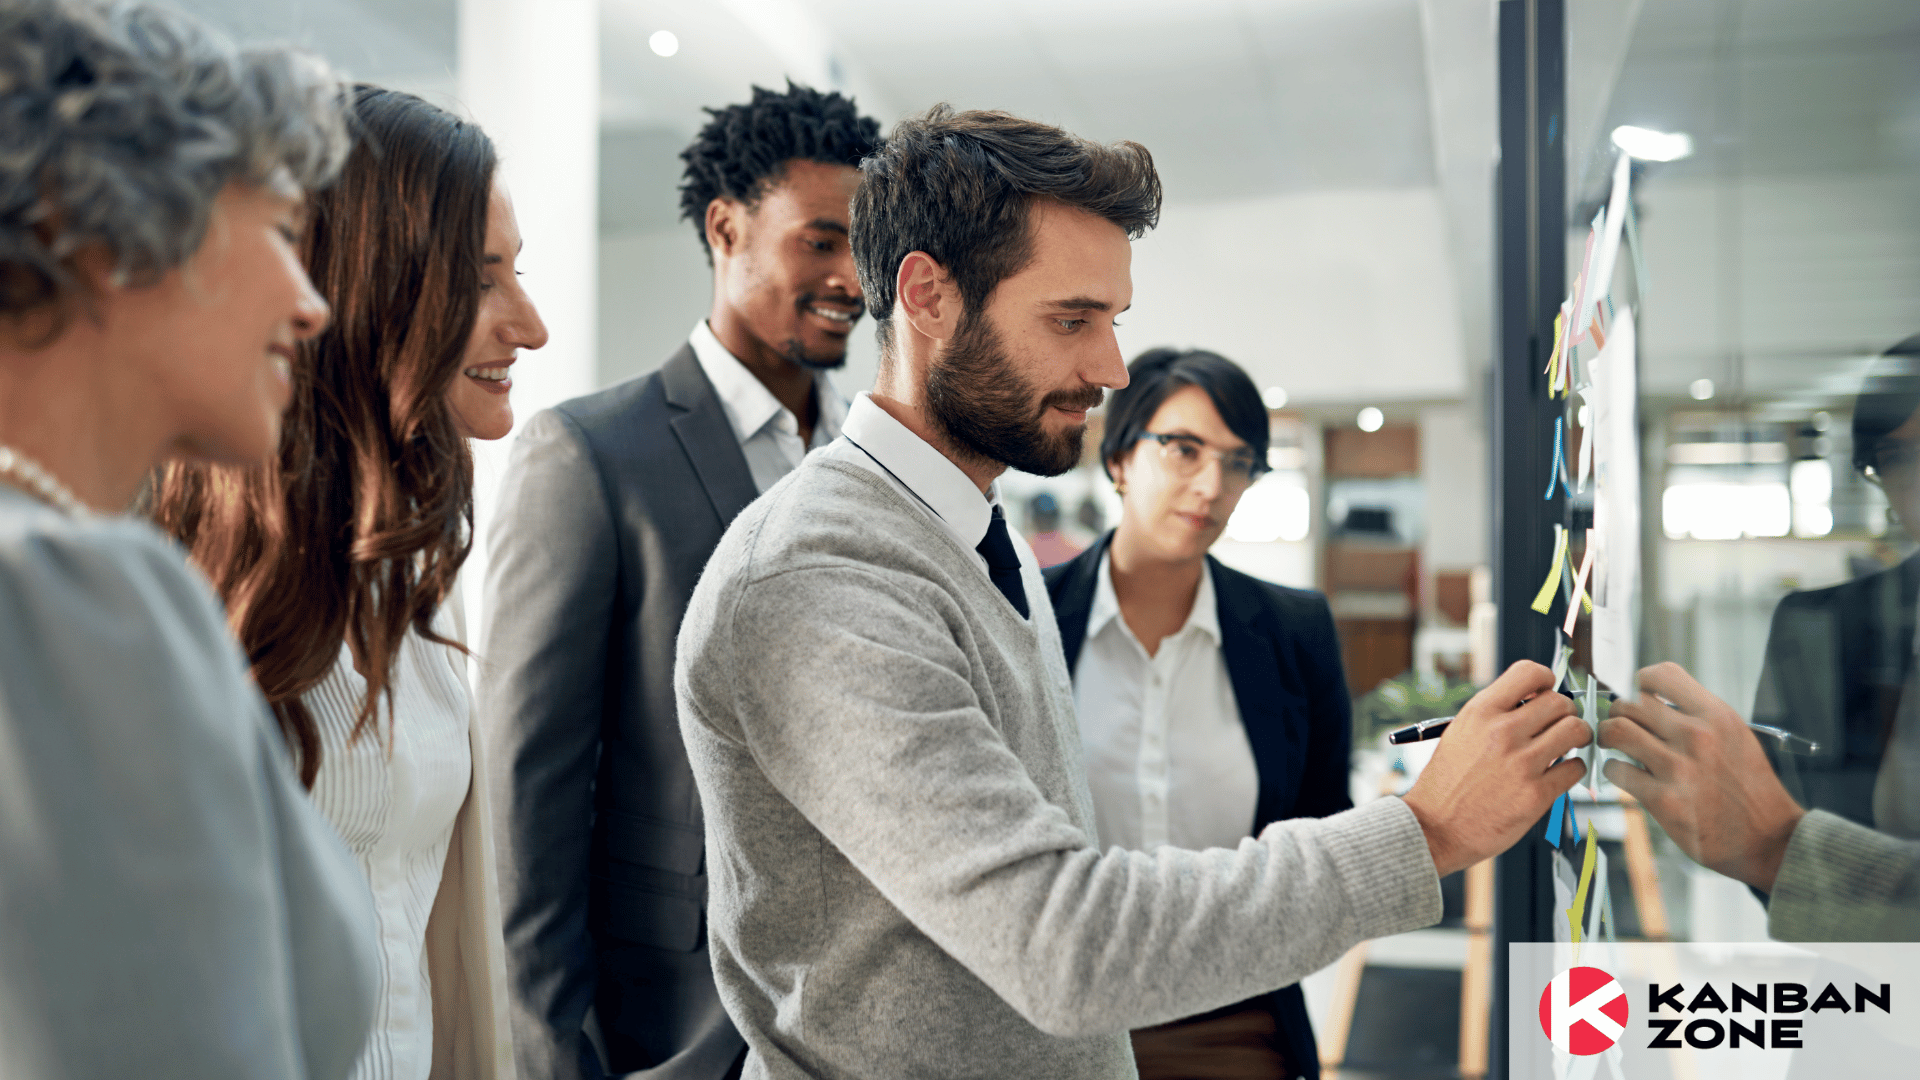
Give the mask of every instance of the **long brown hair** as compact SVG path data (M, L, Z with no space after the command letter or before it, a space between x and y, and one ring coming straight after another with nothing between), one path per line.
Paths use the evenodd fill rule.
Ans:
M489 200L496 159L492 143L480 129L412 95L361 85L352 94L357 140L339 181L313 198L303 248L310 277L332 307L332 321L322 334L301 346L277 456L245 468L175 462L156 476L147 505L154 521L181 541L221 594L237 637L293 751L303 783L311 787L322 759L318 726L300 697L327 676L345 642L368 688L351 736L356 740L376 725L380 697L392 698L391 668L410 627L429 640L456 646L430 627L471 547L473 466L446 399L478 313Z

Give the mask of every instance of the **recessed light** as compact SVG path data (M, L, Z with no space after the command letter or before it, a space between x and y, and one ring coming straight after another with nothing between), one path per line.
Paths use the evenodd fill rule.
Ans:
M1703 401L1711 399L1715 393L1715 386L1712 380L1703 378L1693 381L1689 387L1690 396L1697 400Z
M661 30L653 33L648 40L649 47L657 55L664 57L671 57L679 51L679 42L677 36L670 31Z
M1629 125L1622 125L1612 130L1611 139L1613 143L1632 157L1643 160L1665 162L1689 157L1694 151L1693 141L1687 133L1670 133Z
M1365 407L1359 411L1356 420L1357 425L1362 431L1371 432L1379 430L1384 425L1384 413L1376 407Z
M1276 410L1284 408L1289 399L1287 391L1279 386L1268 386L1261 394L1263 402L1268 409Z

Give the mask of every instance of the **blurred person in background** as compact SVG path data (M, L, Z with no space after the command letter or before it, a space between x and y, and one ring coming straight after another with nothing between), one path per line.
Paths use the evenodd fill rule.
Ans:
M679 350L656 372L536 414L516 439L491 537L479 713L496 754L491 790L502 821L502 883L518 1065L529 1080L623 1075L713 1080L738 1073L746 1052L717 995L705 934L706 888L701 808L680 736L672 685L676 634L695 583L729 521L814 449L837 437L847 406L826 375L840 366L865 307L848 246L848 201L860 178L855 165L877 145L879 127L848 98L791 84L782 92L754 88L750 102L717 109L682 156L681 208L711 262L712 304Z
M509 195L497 180L493 144L479 128L409 94L361 85L352 98L357 140L338 183L314 197L302 246L311 278L333 307L330 326L301 348L280 452L252 466L171 463L155 481L150 511L213 580L315 802L351 847L374 894L382 977L375 1029L353 1075L360 1080L424 1080L430 1072L487 1079L513 1075L499 914L481 742L471 719L457 573L471 546L473 467L466 439L501 439L512 427L509 371L519 349L540 349L548 335L514 268L521 242Z
M0 0L0 693L0 1076L49 1080L128 1076L344 1079L364 1046L375 996L376 942L366 885L333 830L307 799L211 590L160 532L124 513L146 475L171 454L241 464L274 452L298 343L322 331L329 309L307 280L296 250L310 193L334 176L348 147L339 82L320 62L275 49L238 51L192 20L152 7L63 0Z
M1244 494L1267 468L1268 413L1252 380L1235 363L1209 351L1150 349L1129 364L1129 383L1109 396L1100 455L1122 501L1119 525L1073 560L1045 574L1066 657L1101 848L1233 848L1279 819L1329 816L1349 809L1350 702L1330 607L1322 594L1270 584L1226 567L1208 554ZM1196 1017L1132 1033L1142 1080L1318 1077L1319 1054L1298 984Z
M1614 762L1607 775L1644 802L1689 854L1714 869L1748 883L1766 896L1770 935L1785 941L1920 940L1920 776L1920 666L1916 666L1915 603L1920 596L1920 556L1911 556L1891 567L1835 586L1790 594L1775 609L1752 720L1804 736L1820 748L1808 754L1788 754L1771 738L1757 738L1736 713L1675 664L1660 665L1641 673L1641 683L1661 700L1616 704L1612 714L1625 719L1602 731L1602 745L1616 745L1646 768ZM1913 537L1920 522L1920 334L1894 345L1872 368L1852 412L1853 465L1884 492L1900 527Z
M1044 569L1067 561L1081 552L1082 548L1062 534L1059 502L1051 492L1040 492L1030 499L1027 509L1027 525L1028 539L1039 565Z

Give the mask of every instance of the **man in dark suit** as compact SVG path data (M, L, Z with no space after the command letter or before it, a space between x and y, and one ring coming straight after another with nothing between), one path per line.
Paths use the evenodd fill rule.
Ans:
M847 406L823 374L844 362L847 340L865 309L846 237L859 160L878 145L878 125L843 97L789 84L784 93L755 88L751 103L719 109L686 152L681 204L711 259L712 309L660 370L532 416L514 446L492 532L478 714L492 749L491 795L500 821L500 871L516 1056L523 1079L594 1078L609 1073L708 1080L737 1075L746 1050L717 997L707 951L702 812L681 740L672 685L675 636L701 569L733 517L816 447L836 437Z
M1910 557L1899 564L1832 587L1789 594L1775 609L1752 717L1755 722L1793 731L1819 744L1818 752L1800 755L1783 753L1774 740L1761 740L1789 792L1804 807L1827 810L1866 826L1901 833L1920 813L1891 804L1902 785L1880 783L1883 760L1894 740L1914 723L1901 717L1920 708L1909 692L1914 673L1916 600L1920 595L1920 557ZM1920 535L1920 366L1920 334L1894 345L1874 366L1854 404L1852 424L1853 464L1868 480L1882 488L1899 523L1910 535ZM1876 820L1890 814L1897 822Z

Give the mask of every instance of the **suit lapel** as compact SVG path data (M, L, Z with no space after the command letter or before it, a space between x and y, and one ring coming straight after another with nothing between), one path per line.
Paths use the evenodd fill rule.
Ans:
M1304 750L1304 738L1289 729L1300 718L1286 707L1296 698L1286 690L1280 668L1279 627L1272 624L1272 615L1250 591L1228 583L1218 563L1209 555L1208 570L1214 575L1216 602L1221 628L1223 657L1260 780L1255 829L1290 813L1297 787L1294 772Z
M1050 589L1050 596L1061 638L1068 672L1073 673L1086 636L1092 601L1097 587L1099 566L1114 533L1110 529L1090 547L1061 568L1062 572Z
M660 370L666 399L673 411L668 420L724 529L758 494L748 464L717 395L698 362L690 344L685 344Z

